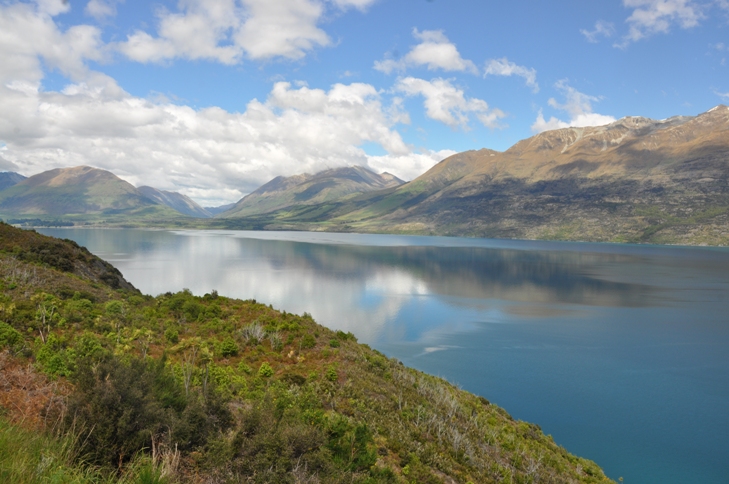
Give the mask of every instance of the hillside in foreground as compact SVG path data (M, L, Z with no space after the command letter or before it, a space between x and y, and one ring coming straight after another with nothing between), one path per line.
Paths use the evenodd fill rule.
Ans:
M112 267L75 244L0 224L0 441L0 479L4 482L122 482L191 483L216 482L367 483L610 482L596 464L569 454L533 424L513 420L503 409L439 379L408 368L360 343L350 333L334 332L315 323L310 316L289 314L253 300L243 301L223 297L213 291L199 298L185 291L152 297L140 294Z

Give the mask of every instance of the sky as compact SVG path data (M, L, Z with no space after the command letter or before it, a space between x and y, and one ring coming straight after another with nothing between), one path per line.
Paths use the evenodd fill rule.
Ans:
M276 176L313 173L329 168L358 165L411 180L454 152L485 148L504 151L518 141L549 129L606 124L628 115L657 119L699 114L729 100L729 0L513 0L508 2L483 0L189 0L152 2L137 0L0 0L0 171L15 171L30 176L49 169L85 165L109 170L131 183L184 193L205 207L234 202Z

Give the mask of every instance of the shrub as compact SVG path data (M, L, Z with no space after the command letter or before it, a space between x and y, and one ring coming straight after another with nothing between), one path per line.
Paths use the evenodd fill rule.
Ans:
M313 335L309 334L306 334L302 339L301 343L301 347L303 348L310 349L315 347L316 345L316 340Z
M107 316L116 318L121 317L124 313L124 307L122 301L114 300L109 302L105 305L105 309Z
M54 334L50 334L47 339L45 344L42 344L35 354L36 360L44 372L52 376L70 376L72 371L73 364L63 342Z
M193 299L190 299L183 304L182 310L185 316L189 321L193 321L197 320L204 308L202 305Z
M260 367L258 373L259 376L263 378L268 378L272 376L273 376L274 372L273 368L266 362L263 362Z
M338 348L340 347L340 343L339 340L335 339L331 339L329 343L329 346L333 348Z
M23 344L23 337L21 333L20 333L7 323L0 322L0 348L8 348L13 351L17 351Z
M152 437L170 436L174 444L178 444L181 450L203 445L211 434L229 423L230 417L223 401L212 392L199 399L194 392L187 398L181 383L177 380L163 361L133 359L126 363L111 355L95 365L89 360L81 360L74 375L75 389L70 397L65 423L69 429L80 426L86 434L81 451L92 463L116 467L130 460L138 453L150 449Z
M236 342L230 337L228 337L221 342L220 347L220 354L224 357L232 357L237 355L239 351L239 348Z
M173 328L168 328L165 332L164 334L167 341L173 344L177 344L179 341L179 334L177 330Z
M335 369L331 367L330 367L326 370L325 377L326 379L332 382L336 382L338 379L338 375Z

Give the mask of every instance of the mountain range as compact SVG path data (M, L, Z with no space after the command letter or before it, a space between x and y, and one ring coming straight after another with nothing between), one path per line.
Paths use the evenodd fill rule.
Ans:
M136 188L107 172L87 167L53 170L20 181L14 186L0 191L0 216L50 216L110 223L128 223L238 229L355 231L510 238L729 245L729 107L721 105L697 116L678 116L661 121L629 116L606 126L561 129L540 133L501 152L485 149L460 153L445 159L408 184L388 173L377 174L361 167L337 168L318 173L275 178L233 205L216 208L203 208L183 195L147 187ZM188 218L214 216L208 220Z
M606 126L562 129L542 133L520 142L503 152L486 149L459 153L444 160L416 179L401 186L330 202L237 219L241 228L247 222L254 228L404 233L512 238L728 245L729 241L729 108L722 105L695 117L677 117L658 121L637 117L624 118Z

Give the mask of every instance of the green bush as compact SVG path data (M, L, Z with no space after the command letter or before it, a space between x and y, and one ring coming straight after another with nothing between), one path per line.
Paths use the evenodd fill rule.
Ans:
M130 461L137 453L150 450L152 437L172 439L168 445L176 445L182 450L204 445L208 437L230 422L230 415L223 402L211 392L203 398L194 393L186 397L183 387L163 361L131 359L127 364L111 355L95 365L90 360L81 360L73 377L75 388L69 399L65 423L68 428L81 428L86 433L81 451L91 463L116 467L121 463Z
M220 354L224 357L233 357L237 355L239 351L239 347L233 338L229 337L221 341L220 348Z
M67 351L65 342L60 339L54 334L49 334L44 345L40 340L36 341L40 346L35 353L36 361L45 373L52 376L70 376L72 372L73 366L72 355Z
M13 351L17 351L22 346L24 341L21 333L16 330L8 324L4 322L0 322L0 348L7 348Z
M199 303L193 299L190 299L183 304L182 309L183 312L188 321L196 321L200 315L204 311L204 307Z
M164 332L165 339L169 342L173 344L177 344L179 341L179 334L177 330L173 328L169 328Z
M263 378L268 378L272 376L273 376L274 372L273 368L266 362L263 362L260 367L258 373L259 376Z
M303 348L310 349L315 347L316 345L316 340L312 334L306 334L302 339L301 343L301 347Z

